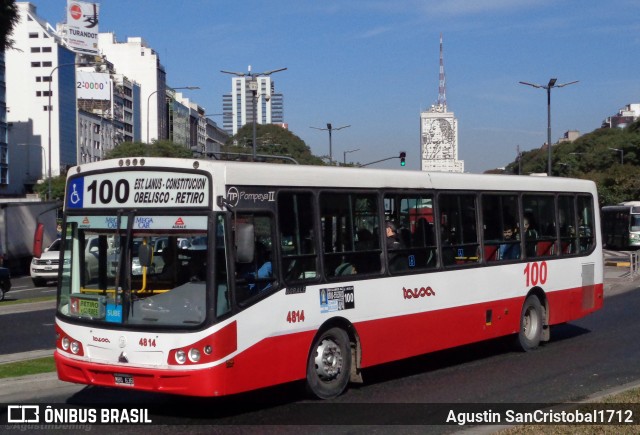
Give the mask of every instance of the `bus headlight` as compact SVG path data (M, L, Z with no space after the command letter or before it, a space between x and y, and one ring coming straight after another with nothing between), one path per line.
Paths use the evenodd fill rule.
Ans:
M179 364L184 364L186 361L186 353L183 351L185 350L178 350L175 355L176 362Z
M189 350L189 358L192 362L196 363L199 362L201 355L199 350L194 348L193 348Z
M74 341L72 343L71 341L70 349L73 354L77 354L80 348L78 342Z

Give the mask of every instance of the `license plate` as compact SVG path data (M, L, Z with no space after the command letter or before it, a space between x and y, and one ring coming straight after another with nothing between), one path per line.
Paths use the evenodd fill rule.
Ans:
M53 270L53 267L51 266L46 266L45 265L44 270L49 271Z
M134 386L134 380L133 376L124 374L114 374L115 385L116 384L117 385Z

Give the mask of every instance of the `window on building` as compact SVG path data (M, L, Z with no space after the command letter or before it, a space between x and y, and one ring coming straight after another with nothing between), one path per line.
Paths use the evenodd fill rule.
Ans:
M39 47L31 47L30 49L31 53L39 53L41 52L41 48Z
M42 52L47 53L53 52L52 51L52 47L42 47Z
M30 32L29 35L28 35L30 39L37 38L38 38L38 33L36 32Z
M31 62L31 67L41 67L41 62Z

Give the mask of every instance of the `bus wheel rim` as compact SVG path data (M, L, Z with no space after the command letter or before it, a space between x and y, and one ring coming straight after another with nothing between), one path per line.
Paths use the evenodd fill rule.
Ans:
M536 334L539 326L538 323L538 318L536 314L536 310L532 307L529 307L526 312L523 321L523 333L528 339L532 339Z
M320 344L317 349L315 361L316 372L319 378L325 381L330 381L336 378L341 371L343 364L343 357L339 345L332 340L328 339L324 339Z

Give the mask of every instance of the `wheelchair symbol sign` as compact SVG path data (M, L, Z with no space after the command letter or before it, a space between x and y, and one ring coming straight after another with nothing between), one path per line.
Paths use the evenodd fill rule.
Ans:
M79 178L74 180L69 184L67 192L67 208L83 208L84 178Z

